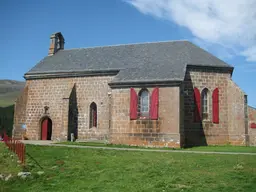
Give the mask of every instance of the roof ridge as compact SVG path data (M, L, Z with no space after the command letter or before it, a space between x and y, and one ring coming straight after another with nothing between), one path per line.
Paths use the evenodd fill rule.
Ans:
M121 44L105 45L95 46L89 47L73 48L61 50L59 51L68 51L72 50L87 49L93 49L98 48L113 47L125 46L136 45L143 45L150 44L165 43L183 42L191 42L187 39L181 39L179 40L173 40L161 41L157 41L143 42L133 43Z

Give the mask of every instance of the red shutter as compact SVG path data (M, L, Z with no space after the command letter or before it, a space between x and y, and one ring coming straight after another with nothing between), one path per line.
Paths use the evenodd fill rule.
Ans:
M133 120L137 119L137 107L138 99L136 91L132 88L130 90L130 119Z
M212 117L213 123L214 123L218 124L219 122L219 89L217 88L213 91L212 98Z
M252 128L256 128L256 123L251 123L250 127Z
M150 109L150 118L153 120L157 120L158 118L158 113L159 97L159 88L154 88L154 89L151 96Z
M198 88L194 88L194 106L195 104L194 111L194 121L196 122L200 122L201 120L201 103L200 99L201 101L200 90L199 92Z

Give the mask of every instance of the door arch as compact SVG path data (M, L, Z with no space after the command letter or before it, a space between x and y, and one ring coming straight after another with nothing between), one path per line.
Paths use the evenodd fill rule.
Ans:
M47 117L43 119L41 123L41 140L51 140L52 134L52 120L48 117Z

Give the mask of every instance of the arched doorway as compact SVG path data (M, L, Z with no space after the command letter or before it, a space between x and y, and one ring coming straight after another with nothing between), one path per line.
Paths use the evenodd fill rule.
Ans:
M51 140L52 132L52 122L50 118L47 117L43 119L41 123L41 140Z

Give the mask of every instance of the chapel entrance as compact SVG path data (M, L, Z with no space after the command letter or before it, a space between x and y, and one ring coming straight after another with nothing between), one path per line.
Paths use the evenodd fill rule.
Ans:
M52 122L50 118L46 117L45 120L44 118L41 124L41 140L51 140L52 132Z

